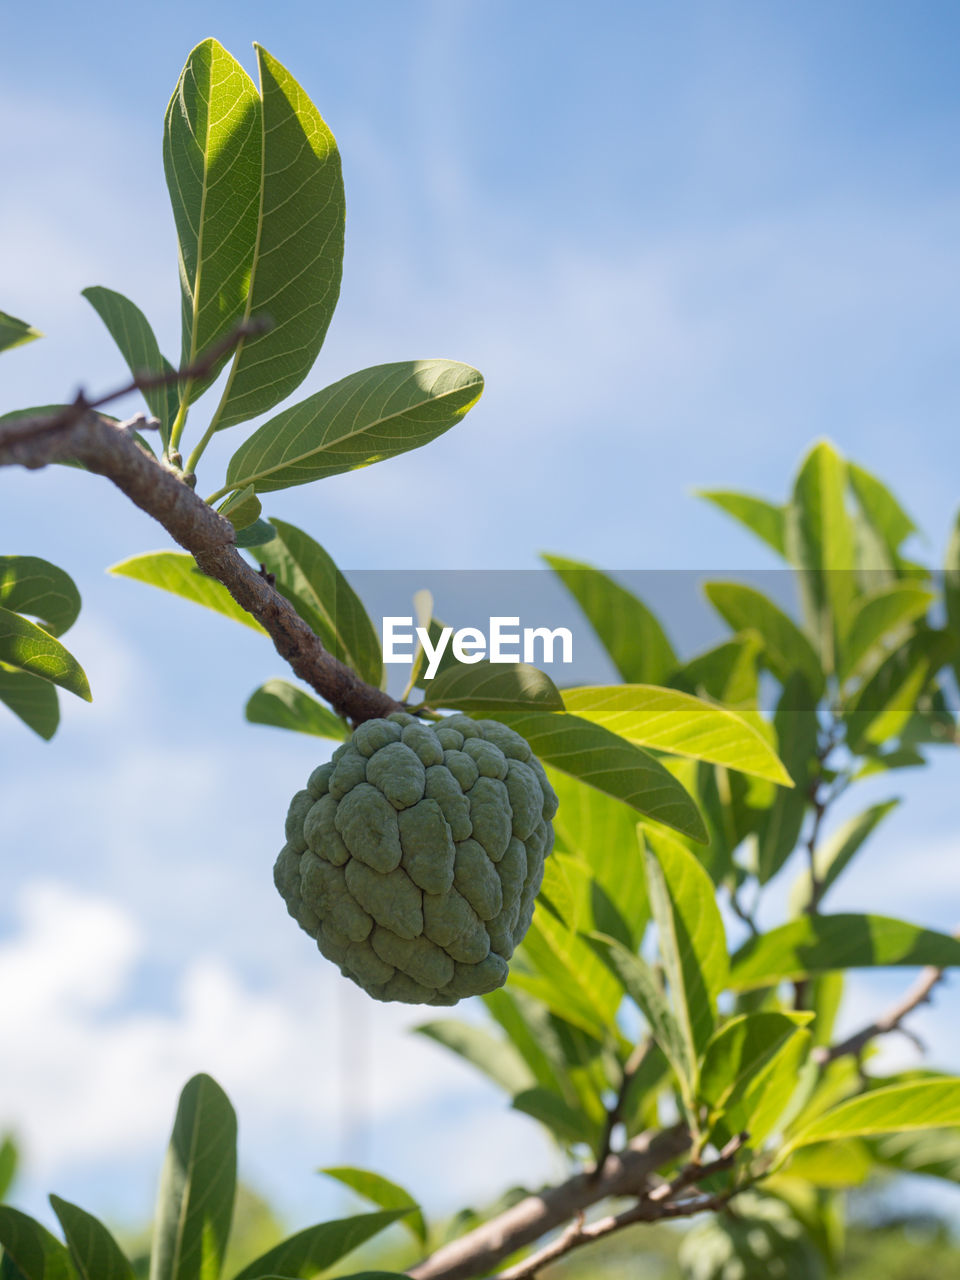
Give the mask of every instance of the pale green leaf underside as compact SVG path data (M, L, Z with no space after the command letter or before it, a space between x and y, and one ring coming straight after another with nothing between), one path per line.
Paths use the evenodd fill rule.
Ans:
M784 508L761 498L733 491L698 491L698 496L708 501L732 517L765 542L781 556L786 556L785 523Z
M134 377L145 373L155 375L173 373L171 364L162 354L149 321L138 307L123 295L105 287L93 286L82 290L82 296L88 300L102 320ZM168 437L170 427L177 413L179 394L177 383L173 382L164 385L143 390L142 394L151 412L160 422L164 439Z
M259 623L237 604L221 584L201 573L191 555L184 553L162 551L134 556L111 567L108 572L154 586L210 609L265 634Z
M349 726L338 716L302 690L282 679L271 679L252 694L245 707L245 717L250 722L290 730L323 738L344 741L350 736Z
M678 691L645 685L617 685L563 690L564 703L570 713L604 727L636 745L702 760L790 786L792 782L785 768L769 745L753 726L732 711Z
M453 664L425 684L425 696L431 706L470 711L492 710L496 708L547 711L563 710L563 698L548 675L534 667L524 663L498 664L483 661L471 665Z
M532 1086L536 1081L533 1073L513 1045L477 1026L454 1019L440 1019L415 1027L416 1032L434 1041L463 1059L482 1073L511 1096Z
M960 1125L960 1079L925 1080L876 1089L844 1102L820 1116L794 1136L785 1151L818 1142L859 1135L868 1136Z
M87 677L75 658L58 640L22 616L0 606L0 661L9 666L47 680L88 701L92 700Z
M353 373L276 416L252 434L229 461L226 480L229 490L252 484L258 493L287 488L375 463L426 444L456 424L476 402L483 389L483 377L472 367L448 360L424 360L380 365Z
M38 620L45 630L58 638L72 626L79 614L81 605L80 594L73 581L65 571L45 560L31 556L0 556L0 606L15 612L25 614Z

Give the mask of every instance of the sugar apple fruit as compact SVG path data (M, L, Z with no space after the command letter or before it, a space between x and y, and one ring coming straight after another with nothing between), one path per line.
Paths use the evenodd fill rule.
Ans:
M273 878L293 917L343 973L379 1000L444 1005L500 987L507 977L507 963L530 924L546 858L552 848L557 799L541 765L522 736L502 724L458 715L430 724L403 712L364 722L292 799L286 821L286 843L277 859Z

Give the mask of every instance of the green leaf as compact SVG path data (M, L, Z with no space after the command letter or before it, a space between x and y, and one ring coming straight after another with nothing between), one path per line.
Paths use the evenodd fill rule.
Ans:
M738 492L717 490L700 490L697 496L704 498L738 521L766 543L781 556L786 556L785 509L766 500Z
M350 735L350 728L340 717L305 692L286 681L272 678L255 691L248 700L245 709L245 717L249 722L271 726L344 742Z
M36 556L0 556L0 606L36 619L48 633L56 637L65 633L77 619L81 606L80 594L70 576L57 566Z
M534 754L542 761L631 806L639 812L698 841L706 841L706 829L695 803L679 782L655 759L637 747L598 725L573 715L550 713L493 712L493 717L509 725L528 741Z
M956 641L949 633L929 630L917 633L900 648L889 656L851 698L844 713L848 745L857 754L873 746L884 745L901 734L914 714L918 698L930 678L954 652Z
M555 1013L603 1041L611 1027L624 993L622 985L597 956L590 944L560 921L541 901L537 905L532 923L522 943L522 958L532 966L547 985L545 996Z
M275 529L265 519L258 519L250 525L236 532L236 547L241 548L256 548L267 544L277 537Z
M260 200L246 317L268 316L272 322L268 332L244 339L238 347L221 402L217 424L220 430L265 412L288 396L305 378L320 351L339 296L343 254L345 205L340 159L334 137L306 93L285 68L260 46L255 44L262 94L262 173L259 184Z
M68 1249L38 1222L28 1215L10 1206L0 1204L0 1243L5 1257L16 1270L12 1273L14 1280L20 1280L21 1276L28 1280L75 1280L76 1275Z
M258 1280L272 1273L288 1280L307 1280L318 1272L331 1267L343 1257L392 1224L405 1216L406 1210L399 1209L354 1216L315 1225L297 1233L266 1252L237 1273L233 1280Z
M501 988L481 997L490 1015L505 1032L511 1044L529 1068L532 1078L531 1083L537 1083L557 1092L564 1092L565 1065L549 1012L544 1005L520 991Z
M550 711L563 710L563 699L550 677L535 667L524 663L497 664L482 661L468 665L457 663L440 672L425 684L425 694L430 706L474 712L484 712L501 709L512 710Z
M93 286L80 291L93 307L105 325L134 377L173 373L173 367L160 351L156 338L147 318L134 303L121 294L105 287ZM161 386L144 389L142 393L151 413L160 422L162 439L166 443L179 403L179 388L175 381Z
M875 1171L875 1162L866 1143L858 1139L847 1139L834 1142L812 1145L795 1152L790 1160L789 1176L823 1188L844 1189L862 1185Z
M134 1280L133 1268L106 1227L97 1219L78 1207L51 1194L50 1202L61 1224L73 1261L82 1280Z
M281 413L254 432L230 459L226 478L228 490L253 485L258 493L284 489L373 464L424 445L458 423L479 398L483 387L483 377L472 367L443 359L386 364L355 372Z
M744 1080L742 1089L728 1099L710 1132L713 1143L719 1147L739 1133L748 1132L750 1147L758 1150L770 1134L785 1122L785 1114L803 1083L803 1068L808 1059L811 1040L810 1031L796 1028L774 1051L772 1057L750 1078Z
M821 887L820 900L880 823L900 802L897 798L872 806L862 813L848 820L816 849L814 863L818 881ZM799 915L807 909L810 900L811 880L809 868L804 868L791 890L790 903L792 914Z
M658 945L675 1015L689 1047L691 1059L698 1060L706 1048L715 1027L717 997L726 984L728 964L725 935L712 880L693 854L673 838L645 826L644 835L647 845L646 861L650 902L658 934Z
M182 306L182 365L191 363L230 332L244 316L258 227L261 172L261 102L255 87L243 67L214 39L205 39L189 55L167 109L164 122L163 161L178 236ZM207 376L188 385L184 392L191 401L213 382L228 357L226 352Z
M943 967L960 965L960 941L947 935L894 919L872 915L839 914L830 916L802 917L744 944L732 958L729 986L736 991L773 985L783 980L798 980L810 974L830 970L868 967L930 965Z
M230 521L238 532L256 524L261 514L262 506L251 485L230 495L218 508L218 512Z
M54 686L47 680L0 662L0 700L30 728L48 742L54 735L58 727L60 715L58 698Z
M832 445L824 440L813 447L802 464L795 483L792 505L788 510L786 539L789 558L801 570L800 583L808 614L819 641L823 665L828 671L834 667L835 627L844 625L855 596L855 546L853 525L845 507L846 465Z
M958 514L949 539L945 560L945 569L943 577L943 586L948 628L954 637L960 637L960 512ZM960 685L960 652L956 652L952 660L953 669L958 683Z
M526 1090L514 1097L512 1104L513 1109L528 1115L546 1126L562 1144L584 1143L593 1146L597 1136L597 1129L581 1109L569 1104L560 1096L542 1087L537 1086Z
M700 1075L700 1096L716 1116L733 1107L741 1101L758 1075L774 1058L787 1041L813 1019L813 1013L785 1013L774 1010L739 1015L731 1019L718 1030L707 1047Z
M874 1159L885 1166L905 1172L937 1177L954 1182L960 1182L960 1132L955 1128L936 1128L928 1130L882 1137L871 1142L870 1147Z
M637 1005L649 1025L651 1034L677 1075L688 1110L692 1110L697 1084L697 1064L693 1045L688 1035L683 1032L669 1005L661 983L655 972L642 956L630 952L614 938L595 933L591 935L601 956L618 978L630 999Z
M111 566L108 572L154 586L219 613L260 633L265 633L260 624L235 601L224 586L200 571L191 555L185 553L161 551L135 556Z
M0 1203L4 1200L13 1182L18 1167L18 1150L12 1137L8 1133L0 1143Z
M281 520L270 519L276 535L274 540L251 551L275 577L276 589L289 601L316 633L329 651L359 674L368 683L379 687L382 673L382 656L379 636L361 601L328 553L302 530Z
M757 877L760 884L766 884L782 867L797 845L808 806L811 763L815 760L818 743L818 722L816 706L804 676L798 673L788 678L779 701L774 723L784 762L794 782L792 790L779 789L765 813L757 832Z
M86 675L71 653L52 636L20 615L0 607L0 661L11 667L44 678L89 702L92 698Z
M375 1173L354 1167L337 1166L323 1168L318 1171L346 1186L384 1209L404 1209L409 1210L402 1221L420 1243L427 1244L427 1229L420 1206L402 1187Z
M893 583L860 597L853 606L848 627L842 640L838 676L844 681L857 672L866 659L872 656L884 640L904 626L922 617L937 598L934 592L911 583Z
M181 1094L160 1183L150 1264L150 1280L218 1280L227 1246L236 1189L236 1116L227 1096L211 1077L201 1074L188 1081Z
M789 616L759 591L739 583L710 581L704 585L704 591L711 603L735 632L753 628L762 638L764 645L761 661L783 685L795 673L803 673L816 700L823 694L824 677L818 657L809 640Z
M425 1036L464 1059L511 1096L531 1086L535 1081L534 1075L520 1054L513 1045L475 1025L453 1019L440 1019L415 1027L416 1033Z
M563 698L569 712L604 728L637 745L721 765L788 786L792 785L789 775L771 747L750 723L730 710L674 690L644 685L620 685L564 689Z
M781 1154L781 1159L797 1148L815 1143L855 1136L874 1136L883 1134L939 1128L960 1125L960 1079L946 1078L916 1082L875 1089L840 1104L817 1118L794 1135Z
M677 666L677 657L667 636L656 616L636 596L603 572L583 563L545 553L543 558L577 601L624 680L633 683L661 683Z
M847 472L849 480L863 514L880 537L893 557L897 557L902 542L912 533L917 531L917 527L888 488L879 480L859 465L848 461Z
M756 704L758 694L758 660L764 647L762 638L757 631L747 630L697 655L671 674L666 684L681 691L698 697L703 695L733 707L743 704Z
M14 317L0 310L0 352L24 344L43 336L40 332L25 322Z

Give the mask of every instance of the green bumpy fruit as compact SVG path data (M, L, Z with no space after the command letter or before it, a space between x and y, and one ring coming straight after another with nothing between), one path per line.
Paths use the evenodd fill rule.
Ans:
M404 712L364 722L326 764L319 766L291 802L286 823L286 844L277 859L273 877L289 911L328 959L377 1000L444 1005L495 989L506 981L508 961L530 925L547 855L551 852L557 799L541 765L522 736L498 722L455 716L427 724Z

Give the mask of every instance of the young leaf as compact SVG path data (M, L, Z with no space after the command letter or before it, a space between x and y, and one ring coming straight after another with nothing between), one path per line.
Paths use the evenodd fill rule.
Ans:
M54 735L59 724L59 703L55 687L47 680L0 662L0 700L30 728L48 742Z
M757 832L757 877L760 884L766 884L780 869L796 847L809 801L809 776L811 762L815 759L818 742L818 722L816 705L803 674L797 673L787 679L779 701L774 723L784 762L795 784L791 790L779 789L764 814Z
M182 1090L160 1182L150 1266L150 1280L203 1280L220 1275L229 1235L236 1188L236 1115L227 1097L212 1078L202 1074L193 1077Z
M251 485L245 488L237 491L228 497L217 509L219 513L228 519L237 531L247 529L257 522L261 514L262 506Z
M0 661L12 668L41 677L90 702L92 697L86 675L72 654L51 635L23 617L5 608L0 607Z
M171 364L162 354L149 321L136 305L122 294L104 287L92 286L81 291L82 296L91 304L105 325L134 377L144 374L168 374L174 372ZM151 413L160 421L162 440L166 442L179 405L179 389L175 381L161 386L144 389L142 393Z
M258 632L265 632L261 625L235 601L225 587L199 570L192 556L186 553L163 551L134 556L110 567L108 572L152 585L217 612Z
M468 665L456 663L425 683L425 697L431 706L474 712L501 710L563 711L563 699L550 677L538 669L525 663L498 664L482 661Z
M655 759L637 747L598 725L569 714L531 712L493 712L492 716L513 728L528 741L534 754L541 760L603 792L630 805L639 812L698 841L706 842L707 832L695 803L679 782Z
M284 411L259 428L245 441L229 461L224 492L252 484L258 493L288 488L375 463L424 445L458 423L479 398L483 387L483 377L472 367L443 359L385 364L353 373Z
M559 921L541 902L537 906L532 923L523 943L523 957L554 991L551 1006L557 1014L602 1041L613 1023L624 993L622 984L598 958L590 944Z
M76 1275L68 1249L38 1222L26 1214L10 1206L0 1204L0 1248L13 1269L9 1280L71 1280L75 1280ZM2 1271L3 1280L7 1280L7 1271Z
M786 556L785 522L785 509L766 500L738 492L715 490L710 491L700 490L697 496L704 498L738 521L766 543L781 556Z
M79 614L81 605L80 595L72 579L60 568L43 559L30 556L0 556L0 606L36 619L48 633L56 637L62 635L72 626Z
M511 1096L531 1086L536 1082L533 1074L519 1052L509 1043L472 1024L453 1019L442 1019L417 1026L415 1031L441 1045L468 1062Z
M775 1011L763 1011L735 1016L717 1031L707 1047L700 1075L700 1097L718 1115L739 1103L757 1076L773 1059L788 1039L813 1019L813 1013L786 1013Z
M580 562L545 554L543 558L577 601L623 679L631 683L660 684L677 666L677 656L660 622L641 600L602 571Z
M757 631L745 630L730 639L699 654L674 671L666 683L671 687L698 697L704 695L734 708L744 704L755 705L758 694L758 663L764 648L763 639Z
M765 1140L783 1121L803 1081L802 1070L807 1061L811 1040L810 1031L796 1028L774 1052L772 1057L751 1078L744 1080L742 1090L728 1099L711 1130L711 1139L715 1145L722 1145L738 1133L749 1133L749 1146L758 1150Z
M61 1224L75 1266L82 1280L134 1280L134 1272L131 1264L119 1247L111 1234L99 1220L73 1204L51 1195L50 1202Z
M794 1135L781 1154L782 1158L797 1148L815 1143L855 1136L873 1136L882 1134L940 1128L960 1125L960 1079L942 1078L878 1088L842 1103L814 1120Z
M691 1058L699 1060L713 1032L716 1015L716 998L726 984L728 964L725 935L712 881L694 855L673 838L644 826L648 888L653 916L657 926L659 952L668 984L675 1015L689 1046Z
M232 1280L259 1280L270 1275L282 1276L286 1280L307 1280L318 1272L326 1269L383 1230L406 1215L406 1210L399 1209L359 1215L315 1225L297 1233L265 1253L238 1272Z
M960 941L947 935L894 919L873 915L840 914L831 916L804 916L744 944L732 957L729 986L735 991L775 985L782 980L796 981L810 974L832 970L880 966L934 965L940 967L960 965Z
M361 601L327 552L302 530L281 520L271 519L276 539L251 551L274 576L277 590L288 599L335 656L353 669L368 683L379 686L382 673L382 655L379 637Z
M790 776L770 746L749 722L732 711L673 690L644 685L620 685L569 689L564 691L563 698L569 712L604 728L637 745L717 764L792 787Z
M838 676L843 681L856 673L865 660L876 652L883 640L899 629L923 616L936 598L935 593L915 584L898 582L881 587L857 600L851 613L849 626L842 639Z
M565 1093L565 1063L549 1011L538 1001L517 990L500 988L483 996L483 1000L490 1014L506 1034L512 1047L517 1051L532 1075L531 1083L537 1083L556 1092ZM508 1090L516 1093L519 1089Z
M0 352L36 339L44 335L25 322L4 312L0 311Z
M581 1108L569 1104L560 1096L540 1086L536 1086L519 1093L512 1101L512 1108L541 1122L563 1144L573 1144L582 1143L593 1146L598 1136L597 1126L590 1120Z
M302 690L281 679L271 679L252 694L244 708L247 721L345 742L350 735L350 728L340 717Z
M947 632L927 630L917 633L885 660L849 701L844 714L847 730L847 743L857 754L872 746L881 745L899 736L914 714L918 697L932 675L949 659L956 648L956 639Z
M847 468L848 477L862 512L872 527L881 538L891 555L896 561L902 542L918 528L888 488L873 475L857 464L848 461Z
M735 632L751 628L762 637L764 646L761 661L783 685L795 673L803 673L815 700L823 694L824 677L818 657L809 640L789 616L759 591L739 583L710 581L704 585L704 591L711 603Z
M178 236L182 306L182 364L188 364L226 336L244 316L258 226L261 173L261 100L245 69L214 39L205 39L189 55L165 114L163 146L164 168ZM207 376L185 387L185 394L191 402L214 380L228 357L226 352Z
M900 802L896 798L873 806L862 813L848 820L816 850L814 860L817 877L820 887L820 900L880 823ZM811 880L809 868L804 868L791 890L790 903L792 913L797 916L806 911L810 900Z
M352 1167L339 1166L323 1168L318 1171L334 1179L384 1209L408 1210L402 1222L421 1244L426 1244L427 1230L421 1209L416 1201L401 1187L382 1176L369 1171Z
M249 549L258 548L267 544L277 538L276 530L265 520L260 518L244 528L236 531L236 544L238 548Z
M268 315L273 324L265 333L243 339L236 351L218 414L217 425L220 430L268 411L298 387L314 363L322 345L338 299L342 267L345 207L340 159L334 137L303 89L284 67L260 46L255 44L262 94L262 172L259 183L259 211L245 317Z

